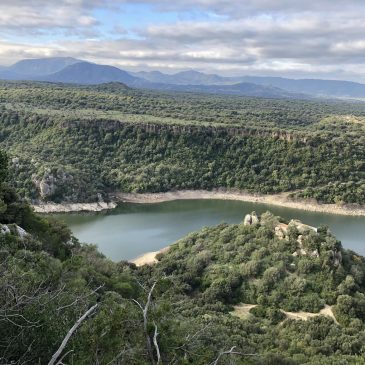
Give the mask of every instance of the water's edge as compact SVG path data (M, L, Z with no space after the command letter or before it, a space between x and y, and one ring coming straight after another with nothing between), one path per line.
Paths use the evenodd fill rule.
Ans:
M285 193L269 195L252 194L243 192L231 191L217 189L212 191L200 190L190 190L159 193L129 193L117 192L112 195L112 202L108 203L103 202L93 203L45 203L38 205L33 205L34 211L38 213L57 213L80 212L98 212L116 208L118 203L122 202L137 203L155 203L178 200L205 199L233 200L256 203L260 203L289 208L297 209L314 212L353 216L365 216L365 206L353 205L319 204L318 202L305 200L293 200L289 198L289 193Z

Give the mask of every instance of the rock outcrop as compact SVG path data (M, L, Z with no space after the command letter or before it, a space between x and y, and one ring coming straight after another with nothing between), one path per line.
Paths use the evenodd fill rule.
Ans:
M67 172L61 171L54 172L49 169L47 169L44 173L42 177L35 175L32 176L32 180L35 185L39 191L41 199L45 200L50 197L56 194L58 188L66 185L72 182L73 176Z
M48 203L36 205L33 206L34 211L38 213L57 213L80 212L99 212L105 210L112 209L116 208L117 204L113 202L97 202L95 203L63 203L59 204L53 203Z
M0 224L0 234L4 234L2 235L8 234L12 234L21 238L21 239L25 238L28 234L24 229L16 224L10 224L8 225L4 224Z
M250 213L252 214L247 214L244 219L244 225L255 225L259 223L259 218L255 212Z
M292 219L289 223L288 226L288 227L293 226L297 229L300 234L303 234L307 232L313 230L311 231L317 232L317 228L309 225L303 224L301 221Z

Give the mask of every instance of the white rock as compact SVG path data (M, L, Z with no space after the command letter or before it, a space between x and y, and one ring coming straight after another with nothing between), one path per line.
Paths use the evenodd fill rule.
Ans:
M255 225L259 223L259 219L254 211L252 214L247 214L244 219L244 225Z
M17 225L16 224L16 228L18 235L22 238L23 238L27 235L29 234L24 230L24 229Z
M8 226L6 225L1 225L0 229L0 233L3 234L10 234L11 232Z

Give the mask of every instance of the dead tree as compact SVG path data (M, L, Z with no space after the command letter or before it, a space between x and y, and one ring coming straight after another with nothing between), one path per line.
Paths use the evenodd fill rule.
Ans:
M66 335L57 351L54 354L48 364L49 365L58 365L62 364L62 360L64 356L60 359L60 357L69 340L73 334L87 317L91 315L96 309L98 305L99 304L96 304L90 308L79 318L68 332Z
M153 353L151 338L148 332L148 311L151 304L152 294L156 286L157 282L154 282L148 294L147 299L145 306L144 306L138 301L133 299L133 302L136 303L141 310L143 315L143 327L144 333L146 340L147 351L152 364L162 364L162 362L159 348L157 339L158 333L157 325L154 323L155 329L153 339L153 343L157 356L157 363L155 357Z

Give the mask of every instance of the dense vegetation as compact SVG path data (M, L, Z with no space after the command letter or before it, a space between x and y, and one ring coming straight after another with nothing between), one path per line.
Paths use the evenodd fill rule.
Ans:
M159 262L154 266L137 267L127 262L114 263L106 259L92 246L80 244L61 223L47 218L36 216L5 182L7 157L0 153L0 223L0 364L47 364L71 329L84 314L89 312L65 344L54 363L75 364L192 364L196 365L217 364L291 364L364 364L365 331L365 259L353 252L343 250L340 244L324 226L317 231L296 222L287 223L267 212L255 224L221 225L192 234L176 243L167 253L160 255ZM301 321L287 319L283 310L317 312L325 305L331 305L338 324L332 318L320 316ZM243 303L257 305L244 317L237 316L237 311ZM234 347L235 354L222 354ZM147 316L144 322L142 311L145 307Z
M83 87L46 84L2 82L0 86L0 146L8 151L12 158L11 181L21 195L31 200L74 201L94 201L112 191L157 192L178 189L210 189L218 187L264 193L295 192L295 196L333 203L365 203L365 104L351 103L277 100L190 94L167 94L127 89L122 83Z

